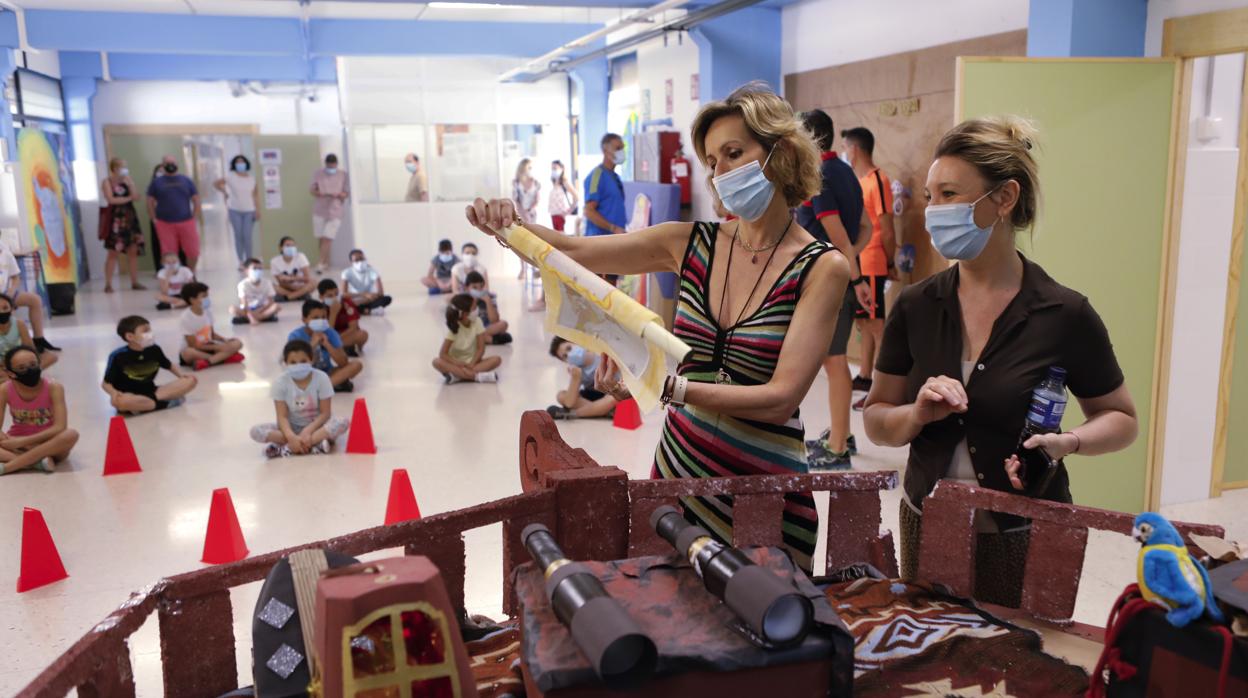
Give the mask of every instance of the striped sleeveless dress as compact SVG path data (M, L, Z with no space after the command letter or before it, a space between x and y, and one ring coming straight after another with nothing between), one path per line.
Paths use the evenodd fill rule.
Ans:
M800 296L805 274L817 258L834 247L815 241L799 252L765 295L761 305L734 328L720 328L707 295L719 223L697 222L681 267L680 292L673 332L693 349L677 372L691 381L711 383L722 366L735 385L761 385L769 381L776 367L785 336ZM807 473L808 467L800 410L782 426L723 415L693 406L669 407L655 458L651 479L718 477L763 474ZM783 515L783 543L797 564L810 571L818 529L818 516L811 493L787 493ZM709 530L721 542L732 543L733 496L682 497L686 519Z

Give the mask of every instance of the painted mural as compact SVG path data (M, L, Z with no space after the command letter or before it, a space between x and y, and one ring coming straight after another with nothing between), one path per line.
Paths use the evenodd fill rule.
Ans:
M44 279L46 283L78 283L80 279L80 265L84 260L81 236L81 224L77 206L66 203L76 201L65 136L32 128L17 129L17 146L26 205L26 225L28 238L40 252L43 263Z

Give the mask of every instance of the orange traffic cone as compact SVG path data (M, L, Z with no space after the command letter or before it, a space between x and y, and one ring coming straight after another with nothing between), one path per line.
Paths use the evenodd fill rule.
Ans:
M39 510L27 507L23 511L23 515L20 568L15 590L20 593L52 583L68 577L48 528Z
M407 471L403 469L395 469L392 473L387 509L386 510L384 524L389 525L404 521L421 519L421 515Z
M375 445L372 427L367 407L364 398L359 398L355 400L352 419L345 453L352 454L375 454L377 450Z
M613 425L618 428L633 430L637 429L643 424L638 406L634 398L630 398L617 404L614 411Z
M228 488L220 488L213 491L212 500L203 551L202 562L210 564L223 564L243 559L249 554Z
M103 475L107 476L126 473L141 472L141 468L124 418L119 415L111 417L107 439Z

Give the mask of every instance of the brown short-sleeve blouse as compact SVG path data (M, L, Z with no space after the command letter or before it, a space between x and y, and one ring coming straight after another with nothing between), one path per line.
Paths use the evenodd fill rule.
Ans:
M1086 297L1057 283L1038 265L1023 257L1024 269L1020 291L995 323L965 387L968 397L968 411L925 426L911 443L904 486L907 497L917 508L946 473L957 445L965 438L979 483L992 489L1014 492L1003 466L1004 460L1014 453L1034 388L1044 380L1051 365L1067 369L1067 386L1078 398L1097 398L1115 390L1125 382L1106 328ZM875 368L882 373L906 377L906 403L913 402L924 383L931 377L943 375L956 378L962 376L963 328L958 296L959 266L955 266L905 290L889 317ZM1062 464L1042 498L1071 502L1068 476Z

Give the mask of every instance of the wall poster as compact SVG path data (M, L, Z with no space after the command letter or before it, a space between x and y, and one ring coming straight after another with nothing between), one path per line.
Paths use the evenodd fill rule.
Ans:
M27 239L39 250L42 259L44 279L48 283L78 283L89 276L85 267L85 251L82 246L80 212L72 202L77 202L64 135L31 128L19 128L17 132L17 145L24 204Z

